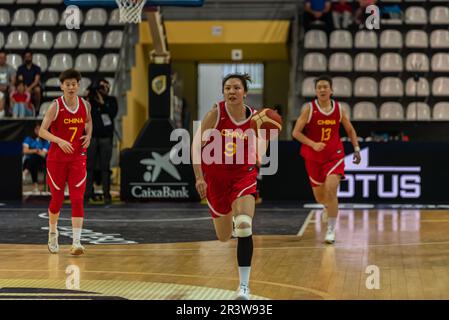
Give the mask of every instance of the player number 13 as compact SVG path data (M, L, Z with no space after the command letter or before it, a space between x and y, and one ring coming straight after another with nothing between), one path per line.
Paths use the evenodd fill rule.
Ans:
M322 128L322 132L321 141L326 141L330 140L331 130L331 128Z

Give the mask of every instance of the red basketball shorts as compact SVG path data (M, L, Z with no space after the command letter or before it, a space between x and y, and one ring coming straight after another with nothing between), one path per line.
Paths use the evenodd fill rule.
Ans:
M86 172L86 159L67 162L47 161L47 181L51 191L52 196L58 193L64 193L66 181L69 188L70 200L76 200L83 199L85 190L87 173Z
M332 174L340 175L344 178L344 157L339 159L334 159L323 163L309 160L305 159L305 165L307 173L309 178L309 182L312 187L317 187L323 185L326 179L326 177Z
M256 195L258 169L254 167L252 169L243 171L219 170L209 170L204 172L204 177L207 184L207 200L210 212L214 219L229 214L232 210L232 203L238 198L247 195Z

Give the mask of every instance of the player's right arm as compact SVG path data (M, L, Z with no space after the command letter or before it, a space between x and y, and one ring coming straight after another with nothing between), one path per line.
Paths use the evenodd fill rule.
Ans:
M194 136L192 146L192 151L193 167L195 175L196 181L196 188L201 198L202 199L206 197L207 184L205 182L201 166L202 159L201 156L201 147L207 142L201 140L205 131L214 128L216 122L218 117L218 111L217 106L214 106L211 111L207 113L202 121L200 126Z
M57 105L54 101L50 106L46 112L39 131L39 136L43 139L56 144L66 153L73 153L74 151L73 147L72 147L71 143L58 137L54 135L48 130L51 124L55 118L57 110Z
M292 137L297 140L301 143L309 146L314 150L318 152L323 150L325 148L326 144L322 142L316 142L310 139L304 134L303 133L304 128L308 121L310 109L310 105L306 105L301 114L297 120L294 128L292 133Z

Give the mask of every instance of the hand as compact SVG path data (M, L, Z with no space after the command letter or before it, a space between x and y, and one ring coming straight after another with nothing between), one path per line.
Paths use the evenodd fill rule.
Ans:
M42 150L38 150L37 154L43 158L47 157L46 156L46 152Z
M199 194L201 199L204 199L206 197L207 185L207 184L203 178L199 178L201 179L197 179L196 184L196 190L197 190Z
M361 156L359 151L355 151L354 154L353 159L353 163L355 164L359 164L361 161Z
M87 149L89 147L91 139L91 136L89 135L84 135L79 139L83 140L82 147Z
M58 143L58 146L62 149L64 153L68 154L72 154L74 151L74 150L71 144L67 141L61 139Z
M319 152L323 150L326 146L326 144L322 142L317 142L319 143L314 143L314 145L312 147L314 151Z

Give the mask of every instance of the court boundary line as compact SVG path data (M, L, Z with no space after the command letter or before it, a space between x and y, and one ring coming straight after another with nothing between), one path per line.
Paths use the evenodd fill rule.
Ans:
M297 234L298 237L302 237L308 225L309 224L312 217L315 212L315 210L311 210L307 216L305 221L299 230Z

